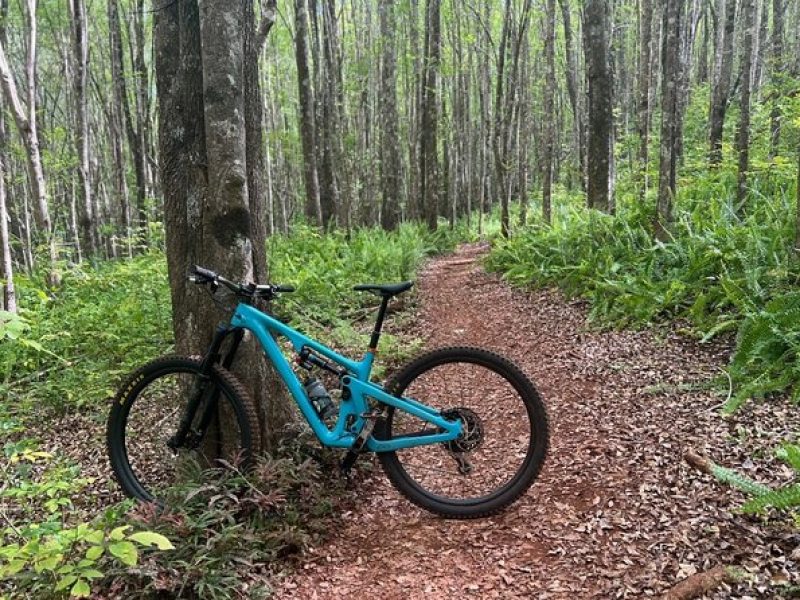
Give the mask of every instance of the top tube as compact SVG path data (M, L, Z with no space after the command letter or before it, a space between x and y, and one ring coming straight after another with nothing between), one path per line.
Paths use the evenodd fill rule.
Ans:
M370 376L374 360L374 352L368 351L361 361L354 361L341 355L332 349L303 334L273 317L245 303L240 303L237 307L231 320L231 324L236 327L240 327L251 330L265 349L276 341L271 337L276 334L287 338L291 343L295 351L300 352L304 346L315 351L343 367L362 381L368 381Z

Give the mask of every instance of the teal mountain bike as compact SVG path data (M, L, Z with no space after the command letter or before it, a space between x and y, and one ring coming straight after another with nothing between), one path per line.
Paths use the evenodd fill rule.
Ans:
M375 452L392 485L412 503L449 518L478 518L499 512L520 497L536 479L544 461L548 444L547 412L533 384L513 362L487 350L469 347L450 347L427 352L409 363L383 385L369 381L388 304L392 298L412 288L412 282L387 285L358 285L354 289L379 295L381 302L368 350L360 361L352 360L301 333L276 316L255 307L259 300L271 301L294 289L286 285L236 284L207 269L196 266L190 280L212 292L223 291L236 298L231 321L219 326L205 356L163 356L143 366L126 378L114 400L107 427L108 452L115 477L127 495L142 501L159 503L166 488L179 482L189 458L193 464L212 464L219 459L246 469L256 455L259 436L256 408L247 391L229 370L246 330L251 332L289 391L310 428L324 446L345 450L340 469L347 475L360 453ZM290 350L284 355L279 340Z

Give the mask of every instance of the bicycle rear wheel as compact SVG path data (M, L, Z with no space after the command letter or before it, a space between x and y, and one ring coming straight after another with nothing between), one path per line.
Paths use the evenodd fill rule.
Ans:
M185 481L200 468L215 467L225 463L244 469L248 466L256 450L254 445L258 439L257 420L254 404L245 390L233 375L219 366L215 366L210 377L203 376L200 357L165 356L148 363L130 375L116 396L107 423L107 446L113 474L126 494L141 501L163 503L166 490ZM176 432L191 397L199 397L199 404L185 447L174 450L166 443ZM199 423L208 405L212 405L212 420L202 440L196 435Z
M497 513L521 496L535 480L544 462L548 443L548 422L545 408L534 386L519 368L503 357L482 349L465 347L440 349L423 355L405 367L386 387L393 395L408 397L440 410L444 415L462 420L462 434L454 441L377 454L383 468L393 485L412 502L432 512L451 518L477 518ZM399 436L429 432L433 426L403 411L388 407L385 419L376 432L376 437L388 440Z

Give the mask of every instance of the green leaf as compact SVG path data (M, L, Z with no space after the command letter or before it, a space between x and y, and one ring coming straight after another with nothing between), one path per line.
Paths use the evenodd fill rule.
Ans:
M85 556L87 560L88 559L92 561L96 561L103 553L104 549L102 546L92 546L87 549Z
M128 525L123 525L112 530L109 535L109 539L113 541L119 541L124 539L124 532L131 527Z
M130 541L119 541L111 543L108 547L109 551L123 563L128 566L134 566L137 562L138 556L138 552L135 546Z
M89 586L87 582L82 579L78 579L71 589L70 595L74 597L88 597L91 591Z
M58 582L55 587L55 591L60 591L65 589L69 586L73 584L78 578L74 575L67 575Z
M147 546L155 545L160 550L170 550L175 549L173 545L164 535L149 531L144 531L131 534L127 538L138 543L143 546Z
M103 573L95 569L89 569L81 572L81 576L87 579L95 579L103 577Z

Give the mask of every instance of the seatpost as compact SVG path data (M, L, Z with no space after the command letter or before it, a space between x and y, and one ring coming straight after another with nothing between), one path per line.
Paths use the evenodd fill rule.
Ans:
M382 297L382 302L378 314L375 326L370 340L369 351L376 352L381 333L382 328L390 296L386 295Z

